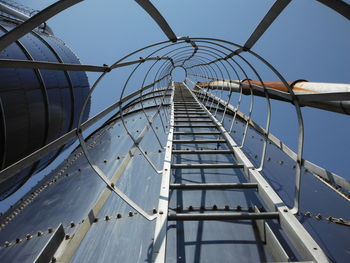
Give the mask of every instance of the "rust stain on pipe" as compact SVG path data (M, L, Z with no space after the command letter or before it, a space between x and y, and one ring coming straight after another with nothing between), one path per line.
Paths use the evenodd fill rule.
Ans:
M287 93L289 93L288 89L287 88L283 82L279 81L263 81L264 84L266 89L271 89ZM313 93L319 93L316 91L299 87L298 86L299 82L300 84L306 81L302 81L295 83L296 82L287 81L288 85L290 86L294 83L296 84L291 88L296 91L301 91ZM248 85L250 84L256 86L263 87L262 83L260 81L256 80L245 80L240 83L242 83ZM215 81L211 81L209 82L197 82L197 85L201 87L205 87L210 86L210 85L215 83ZM247 91L251 90L246 86L242 86L242 89L246 91Z

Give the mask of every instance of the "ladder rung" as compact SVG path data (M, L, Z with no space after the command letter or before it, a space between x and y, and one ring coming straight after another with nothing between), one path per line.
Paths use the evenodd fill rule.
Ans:
M190 144L194 144L211 143L226 143L226 140L221 139L211 140L207 139L209 140L173 140L173 143L179 143Z
M168 215L168 220L171 221L199 221L220 220L247 220L270 219L279 219L279 213L277 212L264 212L260 213L234 212L229 212L225 213L208 213L192 214L194 213L172 214Z
M184 123L188 122L186 123L196 122L194 123L201 122L210 123L214 121L210 120L173 120L176 122L186 122Z
M211 118L209 116L205 116L199 115L200 116L192 115L178 115L174 117L177 118L203 118L207 119Z
M196 114L200 113L204 113L206 114L202 109L198 110L191 110L193 109L185 110L182 109L180 110L175 109L174 113L179 113L177 114L182 113L180 114L189 113L196 113Z
M194 100L192 101L184 101L186 102L182 101L174 101L174 104L193 104L200 105Z
M203 108L199 107L195 106L196 107L192 106L191 107L183 106L175 106L174 109L181 110L196 110L201 109Z
M177 135L221 135L221 132L180 132L176 131L172 134Z
M220 168L244 168L244 166L243 164L239 164L221 163L218 163L214 164L173 164L172 163L171 168L178 169L203 169Z
M192 115L206 115L207 117L207 113L202 112L198 112L195 114ZM182 115L185 113L175 112L174 111L174 115ZM188 114L187 116L189 116ZM192 116L191 114L190 116Z
M211 125L175 125L172 127L177 128L217 128L217 126Z
M257 189L259 184L255 183L198 183L196 184L170 184L170 189L185 190L212 190L219 189L217 190L232 189Z
M230 150L174 150L173 149L172 154L233 154L234 152Z

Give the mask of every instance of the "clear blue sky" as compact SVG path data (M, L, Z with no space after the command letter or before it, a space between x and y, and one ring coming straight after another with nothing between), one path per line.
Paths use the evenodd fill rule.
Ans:
M294 0L257 43L252 50L260 54L270 62L289 80L305 79L311 81L350 83L350 22L315 0ZM73 50L84 64L109 65L130 52L149 44L166 39L165 35L137 3L131 0L86 0L52 18L48 23L58 37L65 41ZM164 16L178 36L207 37L214 37L242 44L246 41L264 15L275 1L247 0L158 0L152 2ZM333 172L350 179L350 173L348 167L350 147L350 117L315 109L303 108L306 130L304 157L309 160ZM297 141L295 112L291 106L278 102L273 104L272 133L294 149ZM117 73L109 76L103 81L94 95L91 113L95 114L119 98L120 82ZM22 0L23 4L37 9L55 1L44 1ZM89 74L91 84L99 74ZM269 79L269 72L264 75Z

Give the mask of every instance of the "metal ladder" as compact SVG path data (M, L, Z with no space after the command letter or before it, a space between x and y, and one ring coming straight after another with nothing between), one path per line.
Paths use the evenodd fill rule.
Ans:
M170 183L170 173L167 187L162 187L168 191L205 191L209 190L223 191L228 190L255 191L262 196L263 203L268 203L266 210L258 208L258 204L251 206L245 212L239 205L234 209L228 206L220 210L215 204L212 208L200 207L196 208L189 206L185 212L181 206L174 209L169 209L169 203L165 206L160 205L159 210L166 207L167 211L162 211L167 217L161 223L165 225L168 221L222 221L253 220L258 228L259 236L263 240L273 259L282 262L286 262L291 260L266 220L276 222L295 245L299 256L304 261L327 262L327 258L321 249L301 225L287 207L283 203L272 189L248 160L240 149L234 147L235 143L217 119L196 98L187 86L182 83L175 83L173 98L172 121L172 128L170 136L172 140L170 159L174 160L177 156L188 155L232 155L236 163L204 162L196 163L178 163L171 162L171 172L175 173L180 169L198 169L203 170L216 169L240 169L246 176L248 182L230 183ZM159 225L155 236L153 262L166 262L166 257L166 230L160 231ZM182 139L190 135L194 136L211 135L216 139ZM200 149L180 148L184 145L208 145L209 147L201 146ZM190 127L191 131L182 131ZM169 202L169 192L167 196Z
M213 135L218 137L215 139L197 140L173 139L173 144L201 144L217 145L216 149L184 150L172 150L172 155L193 154L228 154L232 155L234 151L219 149L221 145L227 143L220 131L203 131L203 129L214 129L218 130L217 126L204 110L200 104L195 99L189 90L183 85L178 85L175 90L174 99L174 128L178 129L187 128L196 129L190 132L174 131L174 137L190 135L198 136L205 135ZM169 221L186 220L231 220L254 219L278 219L278 212L226 212L222 213L216 212L214 213L171 213L167 216ZM169 190L219 190L242 189L258 189L257 183L196 183L194 184L169 184ZM177 169L205 169L230 168L243 169L245 164L233 163L211 163L185 164L173 163L171 167L173 171ZM185 118L188 120L181 120Z

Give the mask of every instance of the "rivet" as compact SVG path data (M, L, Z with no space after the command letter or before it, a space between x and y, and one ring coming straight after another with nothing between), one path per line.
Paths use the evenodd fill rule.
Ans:
M50 227L48 230L48 233L52 233L53 231L52 227L51 229Z
M14 242L19 243L21 242L21 239L20 238L16 238L16 241Z
M116 184L112 183L110 185L113 189L115 185Z
M99 221L98 220L100 219L96 218L94 220L95 223Z
M161 153L163 151L159 149L158 152Z
M213 206L213 210L217 210L218 209L217 205L214 204Z
M28 234L26 236L27 241L28 239L29 241L32 237L32 235Z
M310 213L309 211L305 213L305 216L310 217L311 217L311 211Z
M37 236L42 236L43 234L43 232L39 231L38 230Z
M10 242L6 241L5 241L4 245L6 246L4 247L8 247L12 244Z
M191 211L193 211L193 206L191 204L191 207L190 205L188 209Z
M159 215L160 213L162 216L163 212L164 211L159 211Z
M104 160L104 163L107 163L107 160Z
M58 260L54 257L52 257L51 262L56 262Z
M238 205L236 208L237 211L241 211L242 207L241 209L241 206Z
M288 210L286 209L282 210L285 212L288 212Z
M327 217L327 221L328 220L332 222L333 221L333 217L332 216L328 216L330 217Z
M72 229L75 225L76 224L72 221L70 224L70 226Z
M118 156L117 159L118 160L121 158Z
M105 220L107 221L111 219L110 218L109 216L105 216Z
M130 218L131 217L133 216L133 212L130 211L128 214Z
M157 213L157 209L153 208L153 214L156 214Z
M282 166L284 162L282 161L279 162Z
M231 208L227 205L225 205L225 210L229 210Z
M315 217L315 218L320 220L321 218L322 220L322 217L320 213L318 213Z
M66 240L70 239L70 235L68 234L66 234L65 237Z

